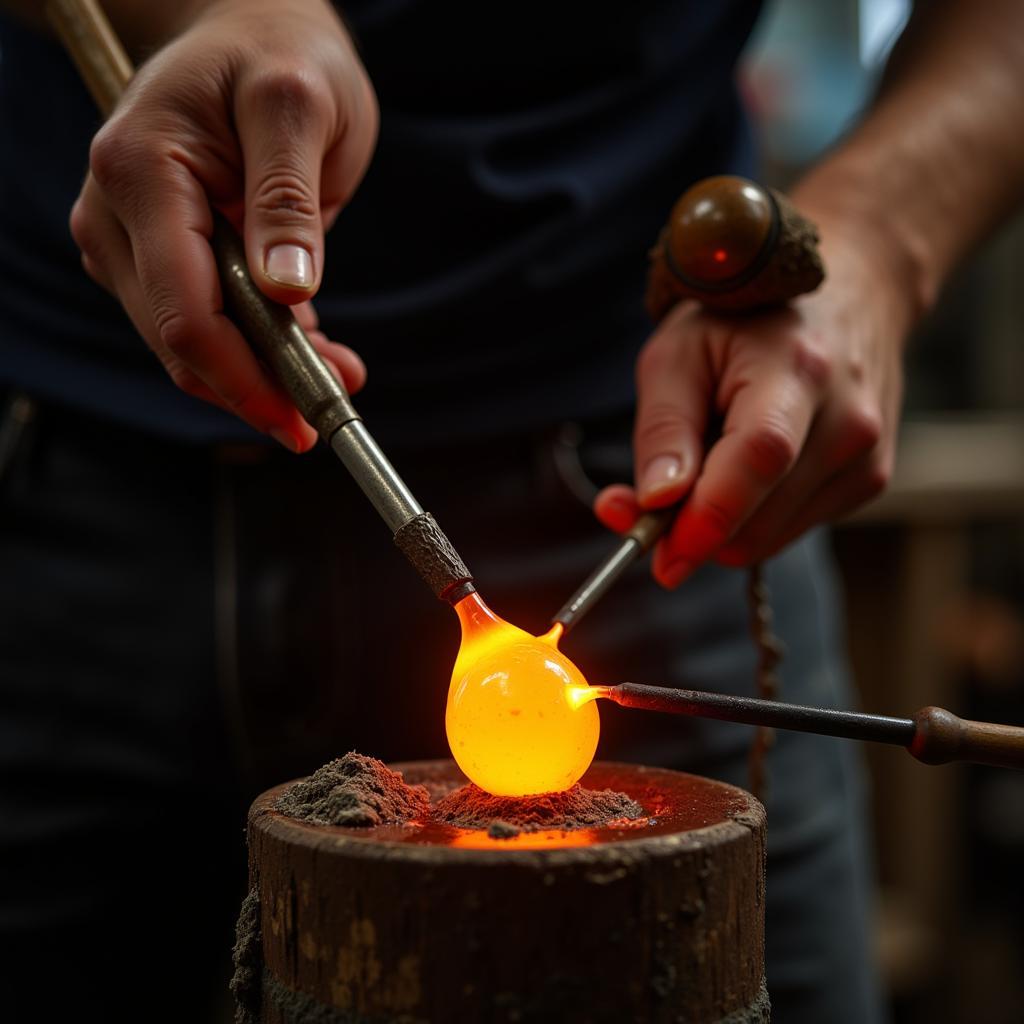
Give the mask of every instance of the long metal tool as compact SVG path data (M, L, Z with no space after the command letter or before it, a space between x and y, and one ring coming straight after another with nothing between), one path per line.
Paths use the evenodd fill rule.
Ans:
M594 687L598 695L630 708L709 718L739 723L904 746L916 758L927 765L961 761L1024 769L1024 727L966 720L938 707L925 707L910 718L898 718L814 707L700 691L628 683Z
M636 560L652 548L657 540L665 531L678 511L678 504L642 515L610 553L553 617L552 622L562 624L564 634L598 601Z
M289 308L267 298L254 282L249 271L243 243L232 226L215 211L211 242L219 270L226 311L249 343L267 363L301 413L336 454L393 533L395 543L439 598L453 604L475 589L472 574L431 515L425 512L365 427L348 394L311 343ZM46 12L104 116L111 114L132 76L134 67L96 0L49 0Z

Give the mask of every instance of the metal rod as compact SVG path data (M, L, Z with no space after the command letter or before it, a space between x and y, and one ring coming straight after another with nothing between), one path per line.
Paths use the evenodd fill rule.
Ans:
M342 425L330 438L330 446L394 534L424 511L384 454L361 420L352 420Z
M783 703L775 701L683 689L669 688L631 683L625 683L601 689L601 695L625 707L702 717L758 726L766 726L867 741L890 743L907 746L914 740L916 728L913 720Z
M597 695L629 708L686 715L903 746L919 761L932 765L961 761L1024 770L1024 727L962 719L943 708L927 707L916 712L912 718L898 718L799 705L700 691L627 683L614 686L597 686Z
M561 623L566 633L607 591L640 554L639 542L627 536L617 547L598 567L572 596L553 618L552 622Z
M668 527L678 510L678 506L674 505L668 508L646 513L622 539L616 547L574 593L553 618L552 623L562 623L564 634L583 617L625 572L634 561L649 550Z

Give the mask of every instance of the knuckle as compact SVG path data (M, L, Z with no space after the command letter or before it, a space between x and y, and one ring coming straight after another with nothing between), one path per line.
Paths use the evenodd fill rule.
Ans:
M254 78L250 87L250 97L260 106L274 111L277 116L291 120L303 121L310 117L322 101L324 91L312 74L298 66L283 65L267 67Z
M97 231L96 222L88 203L80 198L73 206L69 219L69 228L73 239L75 243L83 253L93 253L97 247Z
M264 173L254 189L252 205L255 211L275 219L297 224L313 222L319 215L319 206L308 183L290 169L271 169Z
M185 318L175 311L155 311L154 317L157 333L161 343L167 351L177 358L187 362L195 350L196 336Z
M865 499L876 497L886 489L891 481L893 473L893 461L889 456L873 460L870 464L864 480Z
M90 146L89 157L90 168L97 182L104 188L115 172L120 162L122 146L120 140L113 127L113 122L108 122L94 137Z
M109 200L121 219L128 224L151 212L152 198L173 182L171 150L153 132L144 127L121 125L119 118L102 128L94 138L90 148L89 168L99 189Z
M833 374L833 360L819 338L809 334L801 334L796 338L792 353L794 369L799 376L810 383L817 390L825 389Z
M751 470L759 477L769 479L776 479L786 473L793 466L799 453L797 441L789 430L781 423L766 420L748 433L743 442L744 457Z
M368 76L361 73L360 94L361 100L358 106L359 111L365 119L365 126L371 145L375 143L379 135L380 123L380 111L378 98Z
M854 450L859 452L869 450L875 447L881 439L883 430L883 422L881 410L871 403L864 402L849 410L847 414L844 430Z
M89 165L97 184L105 191L118 191L133 177L142 155L140 151L140 142L123 129L118 119L106 124L94 137L90 147Z
M81 264L82 268L86 274L92 281L100 286L113 292L113 287L109 282L100 264L87 253L83 251L81 255Z
M847 353L843 368L845 374L851 382L858 385L863 384L867 375L867 366L863 353L855 350Z

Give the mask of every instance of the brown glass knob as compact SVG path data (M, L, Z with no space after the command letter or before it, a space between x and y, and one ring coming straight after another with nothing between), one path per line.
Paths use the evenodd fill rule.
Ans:
M824 278L824 269L817 245L817 229L781 194L738 176L715 176L692 185L677 202L651 253L645 306L656 323L682 299L697 300L708 309L720 312L743 312L784 303L795 296L814 290Z
M716 286L748 274L764 257L777 227L777 216L772 199L764 188L744 178L724 175L704 179L687 190L676 203L670 215L667 244L669 257L680 276L697 286Z

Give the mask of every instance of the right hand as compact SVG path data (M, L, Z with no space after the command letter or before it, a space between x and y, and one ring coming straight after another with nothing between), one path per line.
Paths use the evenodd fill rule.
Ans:
M114 114L92 142L89 174L71 214L71 229L88 275L118 298L142 336L180 389L220 406L297 452L311 448L317 437L226 316L210 240L214 206L243 232L250 271L259 288L272 299L292 306L314 345L353 392L365 381L365 368L356 353L319 333L311 303L323 273L324 234L360 183L371 158L379 124L374 90L344 28L326 0L303 0L283 6L278 0L213 0L189 28L140 68Z

